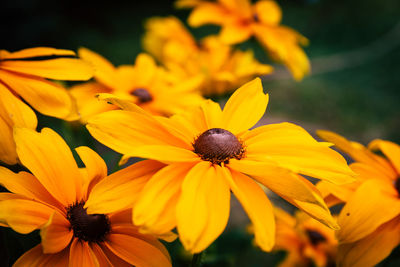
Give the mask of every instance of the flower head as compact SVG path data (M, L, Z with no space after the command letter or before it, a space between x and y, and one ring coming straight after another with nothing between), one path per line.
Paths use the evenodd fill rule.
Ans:
M324 194L325 198L333 203L344 202L346 203L339 215L338 222L341 228L337 235L339 242L338 263L342 266L374 266L390 254L393 248L400 244L399 232L400 228L400 193L399 189L400 169L400 146L390 141L374 140L366 147L358 143L348 141L343 137L329 131L319 131L318 134L324 139L335 144L338 148L352 157L356 161L349 166L358 174L357 181L341 188L321 182L318 186ZM383 155L376 154L375 151L380 151Z
M71 94L76 98L82 121L86 122L89 117L105 111L116 109L111 105L107 105L106 103L98 101L95 96L101 93L108 93L124 100L128 100L157 115L164 115L168 116L180 111L185 108L199 104L203 99L197 91L198 80L194 79L179 80L170 73L161 67L157 65L152 57L143 53L138 55L134 65L123 65L115 68L110 62L101 56L85 48L80 48L79 53L80 57L85 60L92 63L96 70L95 75L96 82L90 82L85 84L74 86L71 90Z
M300 46L308 43L308 40L299 33L288 27L280 25L282 15L282 11L275 1L269 0L264 0L258 1L252 5L250 0L239 1L235 0L201 1L203 0L196 1L178 0L176 3L178 7L187 8L194 8L187 21L191 26L196 27L206 24L214 24L222 26L220 37L222 41L228 44L234 44L243 42L253 36L257 39L268 52L272 58L285 64L296 80L302 79L302 77L310 72L310 65L306 55Z
M77 116L75 105L67 91L58 84L51 82L45 79L66 80L87 80L92 77L93 71L90 65L79 59L70 57L75 55L74 51L42 47L26 49L12 53L5 50L0 50L0 131L2 134L0 140L0 160L10 165L16 164L18 161L13 138L13 127L23 127L35 129L37 124L37 119L32 109L21 100L24 100L35 109L46 115L52 116L65 119L72 119Z
M133 210L133 220L141 226L143 231L161 234L177 227L183 246L192 252L199 252L208 247L225 229L229 215L231 191L238 198L254 225L256 242L263 250L270 251L274 244L275 226L272 206L257 181L320 221L333 228L337 227L320 194L311 183L299 174L303 174L341 184L352 181L352 173L345 161L339 154L329 148L327 144L318 142L299 126L288 123L266 125L250 130L264 114L268 100L268 95L264 94L260 79L255 79L235 91L222 110L218 104L209 100L204 102L202 106L169 118L153 117L137 108L106 112L89 120L87 128L96 139L124 155L155 159L168 165L156 173L145 186Z
M103 190L102 182L107 175L107 169L103 160L93 151L87 147L80 147L76 149L86 168L79 169L69 148L60 136L50 129L45 128L39 133L29 129L15 128L15 137L18 155L22 163L33 173L23 172L15 173L0 166L0 184L7 188L11 193L0 193L0 222L1 226L7 226L20 233L28 233L40 228L41 243L21 256L13 266L69 266L126 266L130 265L143 266L171 266L168 253L161 243L153 236L140 234L137 227L132 224L131 217L131 211L123 208L108 212L97 213L88 210L95 210L98 205L108 205L107 200L110 196L107 192L98 193ZM130 181L120 193L120 203L131 207L134 200L132 196L137 195L154 172L165 165L150 160L140 162L107 177L123 179L129 177Z

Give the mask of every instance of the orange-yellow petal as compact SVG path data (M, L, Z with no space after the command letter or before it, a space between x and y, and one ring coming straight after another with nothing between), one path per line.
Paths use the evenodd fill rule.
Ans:
M264 94L262 84L260 78L257 78L252 81L247 83L239 88L234 93L229 99L224 108L222 114L221 124L220 128L226 129L230 131L234 134L238 134L249 129L259 121L265 112L268 102L268 94Z
M270 251L274 245L275 241L275 222L273 208L265 193L255 181L245 175L233 170L230 172L225 168L225 176L229 183L233 194L237 197L253 224L256 244L264 251Z
M186 249L193 253L197 253L207 248L222 232L225 228L229 218L230 202L230 191L229 186L226 180L223 176L222 167L203 161L194 166L186 176L182 185L182 192L176 208L177 224L180 240Z
M235 22L233 23L227 23L223 25L220 34L221 41L227 44L234 44L241 43L247 40L251 37L252 33L252 28L248 25L244 25L239 22Z
M17 157L18 158L16 151L15 144L13 137L12 131L12 127L0 116L0 161L1 161L9 165L13 165L18 163Z
M396 190L388 183L373 179L371 179L364 182L357 190L342 209L337 221L341 227L340 231L337 234L339 241L343 243L354 242L369 235L384 223L392 219L400 213L400 201L398 198Z
M160 145L144 145L146 146L141 146L134 149L129 153L129 155L143 158L147 158L155 160L162 162L166 164L177 162L197 162L200 160L199 156L190 150L172 146Z
M57 212L54 212L51 216L47 223L41 228L40 233L43 249L43 253L55 253L59 252L68 246L73 236L73 232L71 228L71 224L64 216Z
M48 47L37 47L33 48L29 48L13 52L9 52L5 55L0 57L1 60L10 59L14 59L31 58L35 57L54 56L75 56L75 52L70 50L61 49L57 49Z
M374 149L380 149L388 159L389 159L393 166L396 170L399 175L400 173L400 146L392 142L383 140L374 140L369 144L369 148Z
M197 27L206 24L219 24L223 23L226 13L223 8L222 8L216 4L212 3L202 3L202 4L195 7L189 16L188 20L188 24L193 27Z
M71 245L70 249L69 262L69 267L99 267L99 263L94 253L87 242L83 241L81 241L77 238L74 238Z
M22 164L28 168L53 197L60 201L65 207L74 203L81 197L82 178L70 149L63 139L55 132L49 128L45 128L39 133L29 129L21 128L15 128L14 135L17 146L17 152Z
M273 25L277 25L280 23L282 16L282 12L278 4L274 1L267 0L265 1L258 1L254 4L254 8L255 12L257 15L258 20L262 23Z
M24 253L13 265L13 267L27 267L25 266L34 267L41 267L45 266L60 267L64 267L68 266L69 258L69 248L65 249L59 253L51 254L44 254L43 249L41 243L33 248Z

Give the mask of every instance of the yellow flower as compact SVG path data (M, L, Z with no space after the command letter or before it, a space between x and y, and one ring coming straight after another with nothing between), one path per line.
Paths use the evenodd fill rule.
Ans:
M76 86L71 89L71 93L76 99L82 122L86 122L89 117L102 112L114 109L116 108L99 101L94 97L100 93L109 93L123 99L128 100L139 105L144 109L156 115L171 115L193 105L198 105L203 100L197 91L198 80L178 80L161 67L157 66L153 58L146 54L139 54L134 66L126 65L120 66L116 68L107 60L101 56L85 48L81 48L78 52L80 57L85 60L92 63L96 70L94 77L97 82L92 82Z
M86 168L79 169L69 148L62 138L49 128L44 128L40 133L24 128L15 128L15 137L18 155L23 165L33 173L23 172L15 173L4 167L0 167L0 184L8 189L12 193L0 193L0 225L10 227L17 232L25 234L40 228L41 243L21 256L13 266L128 266L132 265L141 266L171 266L168 253L162 244L154 237L148 235L140 234L137 227L132 225L131 210L121 209L113 212L95 213L88 212L87 208L95 209L99 202L106 201L109 196L107 192L100 193L102 189L101 182L107 175L107 169L103 160L93 151L87 147L80 147L76 149ZM148 159L108 176L112 178L125 179L130 178L130 183L120 193L121 202L130 207L134 200L133 196L138 194L144 185L154 173L165 165Z
M111 111L99 115L89 120L87 128L96 139L113 149L126 155L154 159L169 165L154 175L146 185L133 210L133 220L145 231L160 234L170 231L176 226L182 242L186 249L194 253L204 250L222 233L228 221L230 205L230 192L232 191L241 203L254 225L256 242L264 251L270 251L274 244L275 226L272 206L267 197L257 182L261 183L291 203L327 225L336 229L336 223L333 219L320 194L310 182L298 174L303 174L341 184L346 183L353 180L351 171L343 158L324 143L319 143L300 127L291 123L272 124L263 126L250 130L264 114L268 101L268 96L263 93L261 80L257 78L238 89L230 98L222 111L218 104L209 100L204 102L202 106L169 118L153 117L137 108L131 107L133 111L125 110Z
M275 250L286 250L288 253L284 261L279 264L279 267L290 267L294 266L303 267L315 266L319 267L334 266L337 249L337 241L333 230L321 224L302 212L297 212L293 217L282 209L276 208L275 210L277 234L276 235L276 243Z
M43 114L65 119L71 119L76 113L74 104L66 90L57 84L43 78L62 80L86 80L92 77L93 71L89 65L81 60L73 58L59 58L63 56L75 56L74 51L40 47L37 48L31 48L11 53L4 50L0 50L0 160L7 164L12 165L17 163L17 155L15 149L15 144L12 135L13 127L26 127L31 129L35 129L37 125L37 119L35 113L20 99L22 98L34 108ZM47 57L50 59L42 59Z
M220 37L223 42L230 44L234 44L243 42L254 36L269 53L272 58L283 63L289 69L296 80L301 80L304 76L310 72L310 64L306 55L300 46L308 44L308 40L299 33L288 27L280 25L282 15L282 11L275 1L267 0L258 1L252 5L250 0L219 0L215 2L205 1L196 1L178 0L176 3L178 7L189 8L194 8L188 19L189 26L197 27L206 24L214 24L222 26Z
M340 266L374 266L390 254L393 248L400 244L400 169L400 146L392 142L381 140L375 140L370 143L367 148L358 143L349 141L334 133L326 131L319 131L318 134L324 139L335 144L339 149L348 154L356 161L350 166L358 175L358 181L341 189L324 184L322 186L325 192L325 196L332 199L336 198L336 202L346 202L338 218L338 222L341 228L337 235L339 241L338 262ZM383 156L373 153L377 150L382 152Z
M143 39L143 43L145 50L152 54L161 62L173 73L182 79L197 78L201 80L200 89L204 95L221 94L231 91L257 76L271 73L273 69L271 66L259 63L254 57L252 50L244 51L234 49L230 46L221 42L216 36L209 36L197 42L180 21L174 17L167 17L165 18L152 18L146 22L146 33Z

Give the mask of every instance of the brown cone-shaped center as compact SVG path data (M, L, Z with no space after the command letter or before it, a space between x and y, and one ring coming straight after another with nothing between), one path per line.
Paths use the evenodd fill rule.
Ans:
M153 98L149 91L147 89L143 88L137 88L131 92L131 94L137 97L140 103L144 103L149 102L153 100Z
M82 240L89 242L100 242L105 241L106 236L110 231L110 223L109 219L106 215L102 214L92 214L88 215L84 206L85 202L79 202L67 208L67 218L69 221L73 230L74 236Z
M244 153L244 149L242 144L235 135L228 131L220 128L213 128L204 132L197 138L193 144L194 152L198 154L203 160L209 161L215 164L228 163L230 159L234 158L238 159L242 158Z
M312 245L318 245L318 244L326 241L326 239L322 234L317 231L313 230L306 230L307 235Z
M398 177L394 182L394 186L398 193L399 198L400 196L400 177Z

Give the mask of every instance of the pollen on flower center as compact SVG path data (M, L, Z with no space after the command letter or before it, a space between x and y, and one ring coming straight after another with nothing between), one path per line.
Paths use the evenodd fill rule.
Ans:
M107 235L110 231L110 222L108 216L103 214L87 214L86 210L84 207L85 202L80 202L67 207L67 219L69 220L74 236L82 240L89 242L100 242L105 241Z
M325 242L326 240L326 239L322 234L317 231L311 230L306 230L307 235L312 245L317 245L322 242Z
M235 135L228 131L220 128L213 128L204 132L195 140L193 144L194 152L200 156L204 160L212 162L214 164L228 163L231 158L241 159L243 156L245 151L242 144Z
M149 102L153 100L153 98L149 91L147 89L143 88L136 88L138 89L134 89L131 93L131 95L133 95L137 97L140 103L144 103Z

